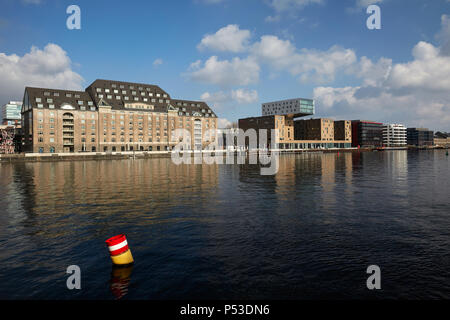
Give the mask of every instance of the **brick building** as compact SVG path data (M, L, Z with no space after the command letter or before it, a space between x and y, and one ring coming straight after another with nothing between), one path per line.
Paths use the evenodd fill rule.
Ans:
M215 139L213 135L204 136L206 131L217 128L217 116L205 102L172 99L169 94L157 86L153 85L105 80L96 80L84 91L75 91L27 87L24 94L22 110L22 117L25 152L80 152L84 151L99 152L132 151L136 150L147 151L171 150L180 141L173 134L175 129L186 129L190 134L191 150L198 150Z

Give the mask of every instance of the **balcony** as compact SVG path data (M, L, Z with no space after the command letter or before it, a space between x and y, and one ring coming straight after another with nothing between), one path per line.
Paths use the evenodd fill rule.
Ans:
M64 138L63 141L63 145L66 146L70 146L74 145L74 139L72 139Z

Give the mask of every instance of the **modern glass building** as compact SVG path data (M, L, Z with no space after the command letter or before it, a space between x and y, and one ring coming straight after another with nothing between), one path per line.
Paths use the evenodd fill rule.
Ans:
M407 143L408 145L417 146L431 146L433 145L434 137L434 132L429 130L428 128L408 128L407 131Z
M10 102L2 106L1 111L2 120L2 124L7 125L16 125L14 126L20 125L21 119L21 114L22 102L16 101L10 101Z
M272 102L264 103L262 105L262 116L283 115L291 115L294 117L310 116L315 114L315 105L314 100L310 99L297 98L291 99Z
M383 124L378 122L363 120L352 120L352 147L371 148L382 147L383 143Z

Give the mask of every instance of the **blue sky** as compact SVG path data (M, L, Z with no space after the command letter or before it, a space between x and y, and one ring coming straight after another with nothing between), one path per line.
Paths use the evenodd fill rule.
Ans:
M368 119L385 122L403 123L409 126L426 126L432 129L450 131L450 84L445 80L450 78L450 2L446 0L342 0L244 0L116 1L0 0L0 103L21 98L26 85L72 89L82 89L98 78L157 84L176 98L208 101L224 123L244 117L261 115L261 102L298 97L316 98L317 117L332 117L338 119ZM382 30L368 30L366 26L366 8L372 2L381 8ZM73 3L81 8L81 30L68 30L66 8Z

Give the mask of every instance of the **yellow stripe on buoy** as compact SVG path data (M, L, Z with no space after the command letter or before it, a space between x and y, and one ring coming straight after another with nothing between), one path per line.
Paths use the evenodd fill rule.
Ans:
M124 265L131 264L135 261L134 260L130 250L128 248L128 250L121 254L115 256L111 256L112 262L117 265Z

